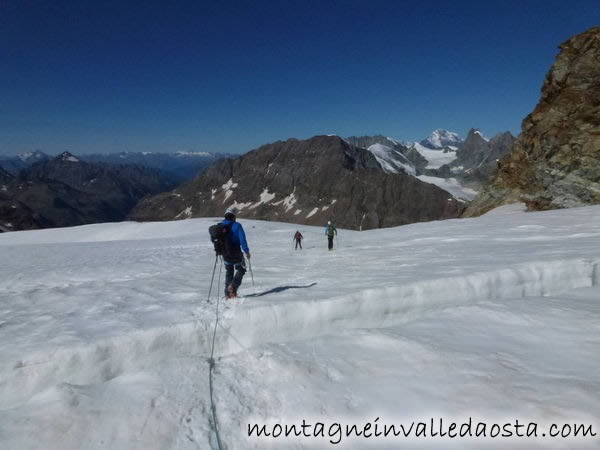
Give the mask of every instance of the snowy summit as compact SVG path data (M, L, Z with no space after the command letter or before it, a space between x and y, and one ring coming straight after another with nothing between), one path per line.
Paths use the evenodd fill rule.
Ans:
M72 162L79 162L80 160L74 156L74 155L69 152L66 151L62 153L57 157L58 160Z
M429 137L420 142L420 144L428 148L433 149L441 149L445 147L454 147L454 149L459 146L463 142L458 133L442 129L435 129Z

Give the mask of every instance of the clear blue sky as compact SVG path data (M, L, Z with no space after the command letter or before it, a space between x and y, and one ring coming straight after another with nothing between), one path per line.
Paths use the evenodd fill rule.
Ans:
M362 135L379 133L400 139L421 140L437 127L458 131L464 137L470 127L479 127L487 136L506 129L518 134L522 118L536 105L543 80L562 41L600 23L599 0L445 1L234 1L61 1L1 0L0 5L0 154L39 149L53 154L67 149L76 153L128 151L174 151L181 150L243 152L269 142L290 137L306 138L316 134Z

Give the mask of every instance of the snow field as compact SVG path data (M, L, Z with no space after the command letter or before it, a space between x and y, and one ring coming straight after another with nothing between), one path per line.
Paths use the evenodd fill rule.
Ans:
M247 273L241 292L245 297L223 308L217 335L215 389L219 427L229 448L280 448L280 441L247 440L241 435L250 416L264 419L310 417L367 419L370 414L409 417L436 412L457 415L473 412L487 417L530 413L540 418L600 417L597 383L600 375L593 361L599 350L597 287L600 283L600 207L525 214L510 205L477 219L440 221L365 232L340 231L336 252L328 252L323 228L242 220L250 244L256 287ZM169 223L120 223L0 235L0 448L37 448L41 436L50 448L215 448L207 386L207 360L214 322L215 304L206 302L214 260L206 229L215 219L194 219ZM305 237L304 251L293 251L292 235L299 228ZM298 449L311 445L307 440L290 444ZM312 442L322 449L327 441ZM588 293L577 301L577 291ZM470 394L467 381L476 387Z
M251 396L243 395L243 402L250 404L268 394L274 395L270 409L258 409L248 423L301 423L303 418L312 423L319 422L363 425L379 417L379 424L409 424L413 421L428 421L433 417L461 423L472 416L474 422L534 422L540 425L538 439L464 440L438 439L341 439L339 446L328 445L329 438L295 439L249 438L242 432L229 438L235 448L281 448L284 441L291 448L502 448L598 448L598 439L551 439L541 436L552 423L598 423L598 383L600 372L595 355L599 349L600 288L582 288L569 294L552 297L532 297L525 299L494 299L456 307L435 310L417 320L386 328L346 330L319 337L277 344L266 344L220 362L227 372L236 374L236 379L252 379L258 385ZM233 424L222 424L227 429L237 429Z

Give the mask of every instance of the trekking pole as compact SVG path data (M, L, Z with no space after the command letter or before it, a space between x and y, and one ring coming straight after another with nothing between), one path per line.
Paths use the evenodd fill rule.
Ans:
M251 275L253 286L254 288L255 286L255 284L253 274L251 262L249 258L247 258L248 263Z
M218 279L218 286L221 286L221 279L222 271L224 263L222 256L219 257L220 263L220 267ZM220 297L220 296L218 293L217 297L217 301Z
M210 301L210 297L212 290L214 279L215 274L216 270L216 266L218 261L218 255L215 255L215 262L211 279L211 281L208 296L206 301L208 302Z

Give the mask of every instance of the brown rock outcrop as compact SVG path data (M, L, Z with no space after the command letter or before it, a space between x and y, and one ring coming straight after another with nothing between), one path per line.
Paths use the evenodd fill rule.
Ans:
M541 99L532 113L525 118L522 124L522 131L510 153L501 159L499 171L490 183L471 204L465 215L470 216L479 215L499 205L515 202L525 202L530 210L540 210L573 207L600 203L600 27L595 27L568 40L560 46L561 51L543 83Z

